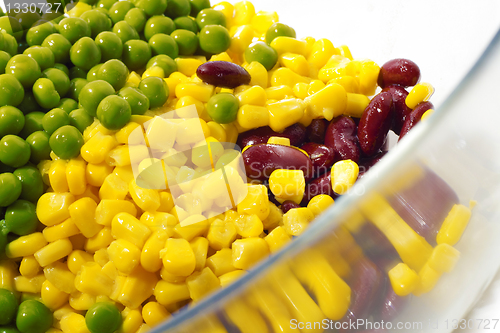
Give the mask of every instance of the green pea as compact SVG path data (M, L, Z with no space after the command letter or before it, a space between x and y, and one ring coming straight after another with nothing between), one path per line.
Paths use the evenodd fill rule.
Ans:
M18 54L11 58L7 64L5 69L6 73L14 75L23 86L24 88L28 88L32 86L37 79L41 76L41 72L40 67L36 61L32 58L26 55L22 54Z
M268 71L272 69L275 65L277 61L278 57L277 52L270 46L263 42L256 42L249 45L245 51L244 56L247 63L252 63L250 62L256 61L262 64Z
M230 47L231 39L228 31L225 27L218 25L205 25L201 30L199 36L199 44L201 49L206 52L210 54L217 54L225 51Z
M0 33L0 49L3 50L5 45L4 36L4 34L2 33Z
M10 105L13 106L18 106L22 101L24 97L24 89L20 82L14 75L10 74L2 74L0 77L0 106Z
M67 39L70 43L74 43L81 38L86 37L91 37L91 30L89 25L84 19L77 17L68 17L61 20L58 26L59 33Z
M35 22L40 21L41 17L38 13L34 12L28 10L26 13L21 12L15 16L18 20L21 25L23 30L27 30L31 28Z
M173 72L177 71L177 63L170 57L166 55L157 55L149 60L146 66L146 68L151 68L149 67L157 66L163 69L165 77L169 77Z
M68 39L66 39L62 34L54 33L45 38L43 42L42 41L42 46L47 47L53 52L55 61L57 63L67 63L69 60L69 52L72 46Z
M70 88L68 94L69 97L74 100L77 101L80 93L83 88L88 82L85 78L75 78L70 81Z
M100 0L97 4L97 8L106 8L104 9L108 10L115 4L116 0Z
M121 39L122 43L124 43L130 40L132 40L139 39L139 35L138 33L130 24L125 21L120 21L114 25L113 28L113 32Z
M198 47L198 36L191 31L182 29L176 29L171 35L177 43L179 51L179 55L185 55L183 56L193 55L196 51Z
M79 101L84 110L91 116L96 116L97 107L102 100L107 96L116 94L112 85L105 81L101 80L97 80L88 83L82 88L79 97Z
M210 0L189 0L190 2L191 9L190 13L192 17L196 17L199 12L204 9L212 7L210 5Z
M139 8L132 8L132 9L128 11L124 18L124 20L128 23L138 32L142 32L146 23L147 19L146 13L145 13L143 9Z
M42 112L32 112L30 113L25 115L25 124L22 130L19 135L24 138L26 138L31 134L34 132L39 131L43 131L43 129L42 120L45 114Z
M107 302L97 302L90 307L86 313L85 318L85 322L87 327L91 333L113 333L119 328L121 324L122 318L118 309L114 304Z
M49 143L51 149L59 158L66 159L76 158L80 154L80 150L84 143L83 137L79 130L75 127L70 125L66 125L58 129L50 136Z
M18 50L18 44L17 40L13 36L6 33L7 32L2 31L2 33L4 37L4 50L12 56L16 55Z
M17 107L17 108L21 110L25 115L32 112L37 111L42 109L37 103L32 91L30 90L26 90L25 93L23 100Z
M32 46L28 48L22 53L32 58L37 62L39 66L42 71L55 65L54 55L50 49L46 47L38 46Z
M30 160L32 163L37 164L41 161L50 159L50 155L51 149L49 143L49 134L43 131L35 131L26 138L26 142L30 145L30 149L31 153Z
M44 77L52 81L59 96L65 96L69 89L70 85L70 81L68 76L61 70L54 68L49 68L45 70L44 70L42 74L42 77Z
M277 22L271 25L266 32L265 39L267 44L270 44L276 37L283 36L289 37L296 38L296 34L295 30L291 27L282 23Z
M175 24L177 29L189 30L196 34L199 30L197 25L196 20L188 16L183 16L175 19L174 18L174 22Z
M126 84L129 73L128 69L122 61L116 59L112 59L104 63L99 69L97 75L97 79L106 81L113 86L115 90L119 90Z
M132 115L143 115L149 108L149 100L147 96L143 92L137 88L131 87L125 87L119 91L118 95L124 99L130 106Z
M28 144L21 137L14 135L8 135L4 136L0 141L0 161L6 165L16 168L22 166L28 162L30 157L30 148Z
M69 70L69 76L70 80L72 80L76 78L79 78L86 79L87 75L87 71L79 67L75 66Z
M6 207L10 205L17 200L20 195L22 191L22 185L18 178L13 174L8 172L0 174L0 207Z
M57 107L64 110L65 112L69 114L72 111L78 108L78 104L76 100L71 98L63 98Z
M69 113L70 125L71 125L75 127L82 133L83 133L85 129L93 123L94 119L95 118L91 116L83 109L77 109L72 111L71 111L70 115Z
M5 248L8 242L7 235L3 232L7 232L8 234L8 229L7 231L5 227L5 230L0 229L0 256L3 256L5 251ZM5 329L7 329L7 327L3 326L4 327L0 327L0 333L5 333ZM1 295L0 298L0 311L3 311L1 312L2 314L4 310L2 309L1 308ZM0 208L1 212L3 212L4 208L2 208L4 207ZM0 321L2 316L0 313L0 319ZM5 222L0 221L0 224ZM5 304L5 300L3 300L4 303L2 304Z
M20 133L24 126L25 122L24 116L22 112L18 108L11 106L2 106L0 109L0 137L10 134L16 135Z
M69 116L67 112L59 108L54 108L45 114L42 121L42 125L45 131L50 135L56 130L61 127L70 124Z
M219 123L224 124L232 122L236 120L237 113L239 108L239 101L233 94L229 93L220 93L212 96L209 100L207 104L207 111L211 118L215 121Z
M120 59L122 55L123 47L123 43L119 36L116 33L108 31L99 33L95 39L95 40L101 51L101 61L106 61L112 59Z
M59 104L60 100L60 96L57 91L53 82L46 78L39 78L33 86L33 93L37 102L42 108L47 109L51 109L55 107Z
M47 331L52 325L53 320L53 316L51 312L45 305L38 301L34 300L26 300L20 304L17 315L16 321L16 325L18 329L21 333L43 333Z
M119 1L114 3L109 9L109 15L113 22L115 24L120 21L124 20L125 16L126 15L128 11L135 7L133 3L129 1L123 0L125 1Z
M46 37L47 37L51 34L56 33L57 31L53 23L49 21L44 20L40 20L35 22L33 26L27 31L26 35L26 39L27 43L31 46L37 45L41 45Z
M176 17L186 16L190 14L191 6L189 2L189 0L169 0L167 8L164 14L173 19L178 18Z
M8 325L13 321L16 316L18 307L18 303L17 298L14 293L6 289L0 288L0 325ZM3 251L0 245L0 253Z
M59 63L55 63L53 67L62 71L69 77L70 73L70 72L67 66L63 64Z
M90 28L91 32L91 37L94 38L102 31L110 30L112 25L112 21L108 17L107 15L96 9L95 9L84 12L80 17L81 19L85 20L88 24Z
M104 98L100 103L97 109L97 117L103 126L108 129L113 130L117 130L121 128L127 124L130 120L131 116L131 108L127 101L125 101L122 97L115 95L111 95Z
M137 70L143 68L147 63L151 57L151 50L147 42L140 40L130 40L125 42L122 56L122 59L126 66L131 70Z
M0 17L0 29L2 29L6 31L6 33L11 35L18 40L18 41L22 39L23 35L23 28L21 24L17 18L9 16L2 16L4 17Z
M13 233L19 236L27 235L33 233L36 229L38 221L36 214L36 208L35 204L29 201L19 199L7 207L5 215L5 224L8 230ZM43 183L37 184L42 188L37 188L37 194L39 198L43 193ZM41 183L41 175L39 180ZM36 172L40 175L37 169Z
M167 0L138 0L136 3L137 7L138 7L144 10L147 15L151 16L158 15L162 15L165 11L167 8Z
M4 51L0 51L0 74L4 74L5 72L5 68L7 64L11 57L9 53ZM0 35L1 35L3 36L4 35L0 33Z
M150 18L146 23L144 30L144 35L148 42L150 38L156 34L161 33L169 35L176 29L175 25L172 19L168 17L160 15L158 15Z
M35 204L39 198L44 192L44 186L43 182L42 177L39 171L36 167L28 165L23 167L16 169L13 174L19 179L22 185L22 191L19 199L26 200ZM8 222L7 215L5 220Z
M154 108L162 106L167 100L169 95L169 91L166 82L162 79L158 77L148 77L140 81L139 88L145 95L149 100L150 104L150 108Z
M71 48L70 53L70 58L73 64L85 70L88 70L100 62L101 58L101 54L100 50L95 41L88 37L83 37L76 42Z
M159 55L161 54L166 55L174 59L178 57L179 52L177 44L171 36L161 33L155 35L150 38L148 43L152 51L152 55Z
M97 0L80 0L81 2L86 3L92 6L96 4Z
M87 72L87 76L86 78L88 82L94 81L97 80L97 74L98 70L102 67L103 64L98 64L93 67Z
M207 8L202 10L198 13L196 17L196 21L200 30L207 25L220 25L226 27L226 19L224 15L221 11L215 10L211 8Z

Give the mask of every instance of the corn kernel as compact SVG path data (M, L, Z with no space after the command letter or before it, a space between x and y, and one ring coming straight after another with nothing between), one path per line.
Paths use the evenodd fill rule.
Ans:
M140 262L140 256L141 252L135 245L126 240L122 239L119 239L112 242L107 249L110 261L112 261L117 269L121 272L125 274L129 274Z
M88 163L86 167L85 174L86 178L86 182L92 186L99 187L103 184L106 177L113 172L113 167L110 166L104 163L98 164L92 164Z
M248 300L244 299L238 298L225 306L225 312L226 316L231 323L236 326L238 331L243 333L262 332L269 332L268 324L264 319L260 312L249 304Z
M162 266L162 260L160 256L160 251L163 249L167 239L168 239L168 235L166 230L158 229L152 233L146 242L142 250L140 257L140 262L143 268L147 271L151 272L155 272L160 270Z
M417 273L413 270L403 263L399 263L391 269L389 270L388 275L392 286L396 294L400 296L405 296L410 294L417 286L419 281L419 277Z
M282 224L283 217L283 213L280 208L278 208L275 204L270 202L269 205L269 214L267 218L262 221L264 226L265 231L266 230L271 230L278 226L278 225Z
M335 163L332 168L331 181L332 179L332 187L333 191L339 194L345 194L354 184L358 177L359 169L357 163L351 160L342 160Z
M67 238L63 238L55 241L45 246L33 254L36 259L42 268L56 261L65 257L71 253L73 249L72 248L72 244Z
M251 238L239 239L233 242L232 249L232 255L233 267L241 269L248 269L265 256L269 254L269 248L266 241L264 239L256 237L257 238Z
M37 203L36 213L38 218L40 222L46 226L52 226L60 223L70 217L69 211L69 207L75 200L74 196L70 193L44 193L39 199Z
M322 194L313 197L309 202L307 206L315 216L318 216L330 206L334 204L334 201L332 197L328 195Z
M165 151L173 147L175 141L175 137L177 132L177 124L161 117L154 117L152 121L147 125L146 135L150 148Z
M142 145L124 145L118 146L109 152L109 153L106 157L105 161L108 165L113 166L129 166L143 160L149 156L148 146Z
M39 273L41 268L38 262L35 258L34 256L27 256L22 259L22 260L19 267L19 273L24 276L29 277L33 277Z
M197 68L205 62L207 62L196 58L192 58L186 57L187 58L179 57L175 59L175 61L177 65L177 70L181 73L189 77L195 74L196 74L196 72Z
M220 283L217 277L210 268L206 267L200 272L196 272L194 273L186 279L186 283L189 290L190 296L193 301L196 301L219 288L220 288Z
M138 310L131 310L127 312L129 313L124 314L125 311L122 312L122 316L123 320L120 329L117 331L120 333L136 333L139 328L142 324L143 323L143 319L140 311Z
M130 275L126 277L117 299L122 304L132 309L138 308L146 299L153 295L153 292L158 280L155 274L146 271L139 265Z
M250 215L241 215L235 220L234 224L239 235L245 238L252 237L258 237L263 231L263 226L262 222L257 215L254 214Z
M83 132L84 141L86 142L97 133L100 133L104 135L111 135L115 133L115 131L107 129L101 124L100 124L99 120L95 119L93 123L85 129L84 134Z
M135 217L137 214L137 210L135 206L132 202L125 200L113 200L105 199L100 201L96 208L95 213L95 221L99 224L105 226L111 226L111 223L114 216L121 212L127 213Z
M119 144L126 144L135 145L144 143L144 136L142 128L138 123L130 122L120 129L115 135L116 142Z
M290 69L285 67L280 67L274 71L271 75L270 80L271 87L275 87L284 85L289 87L291 92L289 96L293 95L292 87L296 84L301 82L308 83L312 80L310 78L300 75L296 73ZM265 91L268 92L268 98L271 98L268 91ZM282 37L277 37L280 38Z
M114 199L123 200L128 193L128 187L127 183L123 180L116 174L112 173L106 177L99 191L99 196L101 200L108 199Z
M247 104L259 106L265 106L266 104L267 98L265 90L260 86L253 86L239 93L235 94L239 101L240 106Z
M240 25L242 26L235 27L235 30L231 29L230 33L231 37L231 41L230 50L236 53L243 53L246 49L251 43L254 37L254 28L250 25Z
M292 88L294 96L300 99L304 99L308 96L308 92L309 86L307 83L303 82L298 82Z
M189 290L186 283L173 283L162 280L157 283L154 291L154 295L157 301L164 306L167 306L179 302L190 299Z
M119 144L113 135L104 135L100 133L96 133L93 137L84 144L81 149L81 155L83 159L89 163L95 164L99 164L104 162L106 155L114 148Z
M39 232L35 232L18 238L12 241L6 245L5 249L5 253L8 258L17 258L29 256L33 255L47 244L47 242L43 236L43 234Z
M43 302L48 308L52 310L52 311L61 307L67 302L69 298L68 294L63 292L53 285L49 280L45 280L42 284L41 291L41 297Z
M215 219L211 224L208 232L207 237L211 248L218 250L225 248L229 248L231 244L236 238L237 235L236 228L232 222L227 222L220 219Z
M128 213L123 212L114 216L112 220L111 227L112 232L113 236L117 239L124 239L134 244L141 249L144 245L146 240L150 236L151 232L148 227L144 225L132 215Z
M370 99L366 96L362 94L359 94L347 93L347 103L346 108L344 112L344 115L350 116L352 117L361 118L362 115L364 111L368 105L370 101Z
M70 254L68 255L67 264L68 267L71 272L76 275L80 271L82 266L86 263L92 261L93 261L93 259L92 255L86 252L79 250L75 250Z
M432 109L430 109L426 111L422 114L421 119L422 121L426 119L432 115L435 111Z
M54 262L53 264L49 265L44 268L44 274L47 279L58 289L64 292L69 294L77 290L74 284L75 276L72 272L70 272L67 265L63 263L59 262Z
M284 130L285 128L294 124L300 120L304 116L305 105L302 101L298 99L293 98L283 100L273 103L268 104L267 108L269 112L269 125L273 131L280 132Z
M255 14L255 9L253 4L249 1L240 1L234 5L234 10L233 25L238 26L250 23L252 18Z
M233 62L233 61L227 52L220 52L222 53L212 55L209 61L220 61Z
M409 108L414 109L419 103L423 102L428 101L434 92L434 90L433 86L428 83L420 83L416 85L415 85L409 93L405 100L405 103Z
M324 118L330 121L333 118L341 115L346 110L347 102L347 95L344 88L341 85L334 83L328 85L316 93L306 98L307 111L313 119L318 118Z
M232 260L232 250L228 248L225 248L218 251L207 259L207 267L209 267L217 277L222 275L237 270L233 265Z
M237 210L239 214L256 214L260 220L264 220L269 214L269 202L267 190L267 187L263 185L248 185L247 188L248 192L246 197L237 205Z
M195 270L200 271L205 267L208 250L209 243L207 239L203 237L195 237L190 243L192 249L195 257L196 263Z
M129 183L129 191L133 200L142 210L147 211L155 211L159 208L160 204L160 196L157 190L146 189L138 186L134 180Z
M269 115L268 111L266 107L250 105L247 104L240 107L237 114L237 121L240 126L246 129L250 129L265 126L269 124Z
M66 175L68 187L70 192L74 195L80 195L84 193L86 189L87 185L86 176L86 164L83 160L79 159L72 159L68 161L66 169Z
M351 60L353 59L353 58L349 49L346 45L341 45L341 46L334 48L336 49L336 53L341 55Z
M271 173L269 180L269 187L271 191L275 196L278 201L292 200L298 204L302 201L305 189L305 181L304 174L302 170L297 170L277 169Z
M72 308L82 311L88 310L92 305L96 303L96 297L92 295L86 293L76 292L75 292L70 295L69 302Z
M95 212L97 205L93 199L89 198L81 198L70 205L69 209L70 217L74 223L85 237L89 238L95 235L101 230L102 226L96 223L95 218Z
M251 76L251 78L250 85L255 86L259 86L265 89L266 88L268 87L268 73L266 69L260 62L254 61L249 64L244 65L244 68L248 71Z
M309 76L310 71L309 64L303 55L291 53L286 52L279 56L279 61L283 66L288 68L294 72L302 76Z
M50 184L54 192L61 193L68 191L68 185L67 181L66 174L67 161L60 159L53 161L50 166L49 172L48 172Z
M380 68L377 64L370 60L361 61L362 67L359 76L359 93L369 96L374 95L377 87L377 81L379 74Z
M334 55L336 52L332 42L327 39L320 39L315 41L308 57L308 61L317 68L321 68L325 65L332 55Z
M272 327L272 332L281 332L292 333L293 329L290 326L289 318L293 318L286 305L279 299L277 295L268 288L262 288L250 294L250 300L255 303L255 306L260 309L262 314L267 317L269 323ZM305 332L310 330L304 329Z
M340 55L335 54L330 57L325 65L319 70L318 74L318 78L325 83L333 79L342 77L353 74L349 69L353 67L349 59Z
M25 293L31 293L33 294L40 293L42 286L43 282L46 280L45 275L41 274L30 278L23 276L18 276L14 278L14 281L15 289L20 292Z
M94 253L100 249L105 248L111 244L111 243L114 239L112 235L111 228L109 227L103 227L97 234L92 237L88 239L85 245L85 250L90 253Z
M165 77L165 73L162 67L156 66L151 66L145 70L141 78L143 80L148 77L156 77L163 78Z
M457 263L460 256L460 252L448 244L444 243L436 246L433 251L428 261L428 265L433 269L437 271L442 273L447 272L451 272Z
M291 239L290 235L289 235L283 227L279 226L275 228L266 236L264 238L268 245L271 252L275 252L288 243Z
M347 76L343 76L335 78L334 78L328 81L327 84L335 83L339 84L344 87L347 93L359 94L359 79L355 77L345 75Z
M72 312L63 316L60 321L61 330L65 333L90 333L85 322L85 318L83 315L73 312Z
M111 293L114 281L107 276L107 275L103 273L100 265L94 262L86 262L82 267L80 272L76 276L75 281L75 285L78 290L83 293L96 296L103 295L109 296Z
M270 46L277 51L278 55L281 55L285 53L291 53L298 54L303 56L307 56L307 50L308 46L306 41L297 39L291 37L283 36L278 36L271 42Z
M186 96L190 96L200 101L205 103L209 100L212 95L214 90L214 86L208 84L202 83L201 84L195 83L181 83L176 86L175 91L175 95L179 98Z
M95 252L93 256L93 260L102 267L106 265L110 260L109 261L109 256L106 248L101 248Z
M309 209L305 207L306 208L300 208L292 209L283 215L283 223L284 227L288 234L295 236L299 235L304 231L308 224L310 222L314 219L314 215Z
M415 296L419 296L432 290L439 280L442 274L441 272L435 270L426 263L418 273L419 279L417 287L412 292Z
M165 249L162 253L163 264L167 272L174 275L179 276L187 276L191 274L194 270L196 266L196 258L192 248L187 240L183 239L179 239L169 238L166 243Z
M142 312L142 316L147 325L153 327L157 325L163 321L170 316L169 312L162 305L157 302L147 302L143 307Z
M456 244L460 239L463 233L469 222L471 215L471 210L467 207L460 204L455 204L452 208L445 219L437 235L436 240L438 244L447 244L452 246Z

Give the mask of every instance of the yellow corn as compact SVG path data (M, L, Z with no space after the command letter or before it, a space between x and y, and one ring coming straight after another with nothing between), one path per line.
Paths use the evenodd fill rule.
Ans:
M168 237L172 237L175 233L175 227L178 223L177 218L173 215L169 213L157 212L154 213L144 212L140 219L141 223L145 225L153 232L160 230L165 231Z
M89 163L98 164L104 162L106 155L114 148L119 144L113 135L104 135L100 133L97 133L84 144L81 149L81 155L83 159Z
M126 310L122 311L122 316L123 320L120 329L117 331L120 333L136 333L140 326L142 325L143 321L142 315L140 311L138 310L129 310L128 313L124 314Z
M434 112L434 110L432 109L428 109L430 110L425 111L423 115L422 113L421 120L424 120L431 116Z
M301 82L308 83L312 80L305 76L300 75L296 73L290 69L285 67L281 67L273 71L270 78L270 83L272 87L284 85L288 86L291 90L294 85ZM268 93L268 98L272 98L269 95ZM279 37L275 39L282 38L284 37ZM293 92L289 95L293 95Z
M420 83L416 85L415 85L409 93L405 100L405 103L409 108L414 109L419 103L423 102L428 101L434 92L434 90L433 86L428 83Z
M96 297L87 293L75 292L70 295L69 302L70 306L74 309L83 311L88 310L95 302L96 304Z
M208 84L202 83L181 83L176 86L175 91L176 96L179 98L186 96L190 96L200 101L205 103L209 100L212 95L214 90L214 86Z
M269 112L269 125L274 131L279 132L283 131L287 127L292 125L299 121L303 116L306 105L299 99L293 98L282 100L274 103L270 103L266 106Z
M228 248L225 248L218 251L207 259L206 264L207 262L207 268L208 266L217 277L222 275L236 270L232 263L232 250Z
M211 248L218 250L225 248L229 248L232 243L236 238L237 234L235 225L231 222L227 222L220 219L215 219L211 224L208 232L207 237Z
M165 74L164 69L158 66L151 66L145 70L141 78L143 80L148 77L155 77L164 78L165 76Z
M39 232L35 232L18 238L12 241L6 245L5 249L5 253L8 258L17 258L29 256L33 255L47 244L47 242L43 236L43 234Z
M426 263L418 273L419 279L417 287L412 292L415 296L419 296L432 290L440 278L442 274L441 272L435 270Z
M192 249L195 256L196 263L195 270L199 271L203 269L205 267L208 250L209 243L207 239L203 237L195 237L190 243Z
M181 223L177 224L174 228L175 235L184 239L190 241L195 237L202 235L208 230L210 224L204 216L200 215L191 215L183 220ZM186 224L180 224L184 222Z
M223 53L215 54L211 57L209 61L220 61L233 62L233 61L227 52L221 52Z
M222 274L224 275L219 276L219 280L220 282L222 287L224 287L232 283L238 279L243 275L246 274L246 271L238 269L238 270L233 271L228 273Z
M340 55L335 54L330 57L325 65L319 70L318 74L318 78L325 83L333 79L342 77L353 74L352 71L348 71L354 66L349 59Z
M347 192L354 184L358 177L359 169L357 163L351 160L343 160L335 163L332 168L331 178L332 182L332 187L333 191L339 194L343 194Z
M86 262L82 267L80 272L76 276L75 281L75 285L78 290L83 293L96 296L103 295L109 296L111 293L114 281L107 276L107 275L103 273L100 265L94 262Z
M123 212L114 216L112 220L111 227L112 232L113 236L117 239L124 239L134 244L141 249L142 249L146 240L150 236L151 232L148 227L144 225L136 218L130 214L125 212Z
M231 29L230 33L231 37L231 41L230 50L236 53L243 53L246 49L251 43L254 37L254 28L250 25L242 25L240 26L234 28L236 29Z
M85 317L82 315L74 312L70 312L62 317L60 321L60 325L61 329L64 333L90 333L85 323Z
M403 263L399 263L391 269L389 270L388 275L392 286L396 294L400 296L405 296L410 294L417 286L419 282L419 277L417 273L413 270Z
M428 261L428 265L435 270L442 273L447 272L451 272L455 266L460 256L460 252L448 244L444 243L436 246L433 251Z
M115 131L107 129L96 119L95 119L93 123L84 130L83 136L86 143L92 137L98 133L100 133L104 135L110 135L115 133Z
M236 26L242 25L250 23L252 18L255 14L255 9L253 4L249 1L241 1L234 4L234 11L233 24Z
M134 179L134 175L131 166L124 166L122 167L116 167L113 169L113 173L116 175L127 184Z
M95 212L97 205L95 201L90 198L81 198L70 205L69 209L69 213L71 218L74 223L85 237L89 238L95 235L101 230L102 226L96 223L95 218Z
M284 53L279 56L280 63L284 66L288 68L294 72L302 76L309 76L310 72L309 64L304 56L299 54L289 53Z
M328 85L314 94L307 97L305 101L307 105L307 112L312 119L319 118L323 118L330 120L344 113L347 105L347 95L344 88L338 84L333 83Z
M101 200L108 199L114 199L123 200L128 193L128 187L127 183L123 180L116 174L112 173L106 177L99 191L99 196Z
M174 207L174 203L173 198L171 193L167 192L161 192L159 193L160 197L160 207L156 210L159 212L163 212L168 213Z
M268 333L269 331L268 325L258 310L248 304L248 300L244 299L236 299L225 306L225 310L226 316L231 323L236 326L241 333L248 333L257 332Z
M166 243L164 252L162 250L162 258L163 264L167 272L174 275L179 276L187 276L191 274L194 270L196 266L196 258L192 248L187 240L183 239L179 239L169 238Z
M364 111L368 105L370 101L370 99L366 96L362 94L359 94L347 93L347 101L346 108L344 112L344 115L350 116L352 117L361 118L362 115Z
M144 144L144 138L143 131L141 127L138 123L134 122L130 122L120 129L114 136L118 144L128 144L132 145L139 144Z
M320 39L315 41L308 57L308 61L317 68L321 68L325 65L332 55L334 55L336 52L332 42L327 39Z
M283 215L283 225L286 231L289 235L296 236L300 235L304 231L307 226L314 218L314 214L307 207L298 208L289 210L288 212Z
M138 87L139 83L140 85L141 77L134 71L132 71L129 75L127 79L127 86Z
M239 101L240 106L243 105L247 104L259 106L265 106L266 104L267 98L265 90L260 86L253 86L237 94L236 95Z
M75 250L70 254L68 255L67 264L68 267L71 272L76 275L80 271L82 266L86 263L92 261L93 261L93 259L92 255L86 252L79 250Z
M101 248L95 252L93 256L93 260L102 267L106 265L110 260L109 261L109 256L106 248Z
M79 159L72 159L68 161L66 168L66 177L69 190L73 195L80 195L84 193L86 189L87 185L86 176L86 164L83 160Z
M162 266L162 260L160 256L160 252L164 247L165 243L168 238L167 230L159 229L154 231L145 243L140 256L140 262L143 268L147 271L151 272L155 272L160 270ZM109 247L108 250L109 253Z
M109 227L103 227L97 234L92 237L88 239L85 245L85 250L90 253L93 253L103 248L106 248L114 240L112 235L111 228Z
M345 75L347 76L343 76L335 78L334 78L328 81L327 84L335 83L339 84L344 87L347 93L359 94L359 79L355 77Z
M305 188L305 180L304 175L302 170L296 170L278 169L273 171L269 179L269 187L271 191L275 196L278 201L282 202L286 200L291 200L297 203L297 204L301 202L304 194Z
M154 295L157 301L164 306L168 306L175 303L186 300L190 299L189 290L185 282L179 283L173 283L162 280L159 280L157 284L154 291Z
M35 294L40 293L42 286L43 282L46 280L45 275L41 274L30 278L23 276L18 276L14 278L14 281L15 289L20 292L24 293L28 293Z
M262 106L256 106L247 104L240 107L237 114L237 121L240 126L245 129L250 129L265 126L269 124L269 114L267 108Z
M279 20L278 15L276 12L271 12L259 11L252 17L251 21L251 25L254 30L258 33L263 34L268 30L271 25Z
M59 308L63 306L67 302L69 298L68 294L63 292L53 285L49 280L45 280L42 284L41 291L41 297L43 302L49 309L54 310Z
M308 95L309 86L307 83L303 82L299 82L295 84L292 89L295 97L299 98L300 99L305 99Z
M256 214L250 215L241 215L235 220L234 224L239 235L245 238L252 237L258 237L263 231L263 226L262 222Z
M113 172L113 167L110 166L104 163L98 164L93 164L89 163L86 167L85 174L86 178L86 182L92 186L99 187L103 184L106 177Z
M369 96L374 95L377 87L377 81L380 69L380 68L377 64L370 60L361 61L362 66L360 71L359 78L359 93Z
M307 208L311 210L312 213L316 216L320 215L323 211L327 209L329 206L334 204L334 201L332 197L328 195L321 194L313 197L309 202L307 206Z
M55 241L45 246L33 254L36 259L42 268L52 263L69 255L72 251L72 244L67 238L63 238Z
M239 239L233 242L232 247L232 253L233 267L241 269L247 269L252 266L257 262L264 257L269 254L269 248L265 240L261 238L255 237L251 238Z
M290 321L292 316L286 305L279 299L275 293L267 288L261 288L255 291L251 295L251 299L261 311L261 313L267 317L269 322L272 327L274 332L293 333L295 330L291 328Z
M135 217L137 213L136 206L132 202L125 200L113 200L105 199L100 201L96 208L95 213L95 219L96 223L106 226L110 226L114 216L121 212L127 213Z
M186 278L186 283L190 294L191 300L196 301L219 288L220 288L220 281L210 268L206 267L200 272L195 272L190 276Z
M105 160L106 163L111 166L129 166L146 158L149 157L149 153L148 148L144 145L122 145L117 147L110 151Z
M138 186L134 180L129 183L129 191L132 198L138 207L145 211L154 211L158 209L160 205L160 198L159 194L157 190L146 189Z
M268 85L268 73L266 69L260 62L255 61L248 64L244 65L244 68L248 71L251 76L251 78L250 85L255 86L259 86L265 89Z
M54 262L53 264L49 265L44 268L44 274L47 279L58 289L64 292L69 294L77 290L74 283L75 278L75 274L70 271L69 270L67 265L63 263L59 262Z
M351 60L353 59L353 58L349 49L348 46L344 45L342 45L340 46L335 48L336 52L336 54L339 54Z
M40 197L38 201L36 210L37 216L40 222L46 226L52 226L60 223L70 217L69 210L69 206L73 203L75 199L73 195L69 193L45 193Z
M316 93L325 87L325 84L320 80L314 80L309 83L307 94L310 95L312 95Z
M277 226L270 232L264 238L268 245L271 252L275 252L288 243L291 239L290 235L288 234L284 228L285 227Z
M198 100L191 96L184 96L180 98L179 98L176 103L176 109L178 109L186 107L190 105L195 105L198 116L202 117L203 114L204 116L205 111L205 107L204 103Z
M200 59L196 58L187 58L179 57L175 59L175 61L179 72L189 77L195 74L198 67L203 64L206 60L204 61Z
M267 187L263 185L247 185L247 191L248 189L247 195L237 206L237 210L239 214L257 215L260 220L266 219L269 214L269 200L268 198Z
M47 242L53 242L59 239L66 238L78 234L80 231L74 223L70 217L68 219L61 223L53 226L44 228L42 232Z
M29 277L33 277L39 273L41 268L39 264L34 257L35 256L27 256L22 259L22 260L19 266L19 272L22 276Z
M157 302L147 302L143 307L142 312L142 316L147 325L153 327L157 325L163 321L170 316L169 312L162 305Z
M290 139L288 138L283 137L279 137L273 136L268 139L267 143L272 144L277 144L281 145L290 146Z
M306 41L284 36L277 37L271 42L270 46L277 51L279 55L286 53L292 53L301 55L306 57L307 53L308 46Z
M467 207L460 204L455 204L452 208L445 219L437 235L436 240L438 244L447 244L452 246L456 244L460 239L463 233L469 222L471 215L471 210Z
M122 287L120 290L117 300L124 305L132 309L139 307L146 299L153 295L154 288L158 281L158 279L154 273L147 272L139 265L131 274L126 277Z
M269 203L269 214L267 218L262 221L264 226L265 231L266 230L271 230L273 229L282 223L283 217L283 213L280 208L279 208L273 203Z
M54 192L61 193L68 191L68 185L67 181L66 174L67 161L60 159L54 160L51 164L49 171L49 178L50 184Z

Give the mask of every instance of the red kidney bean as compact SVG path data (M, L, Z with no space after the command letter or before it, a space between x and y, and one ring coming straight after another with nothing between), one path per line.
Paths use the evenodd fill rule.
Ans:
M283 212L284 213L288 212L290 209L299 208L302 206L290 200L285 200L281 205L281 209Z
M399 135L407 115L413 110L406 105L405 100L408 94L408 93L403 87L396 85L391 85L384 88L381 92L387 92L391 93L393 101L394 111L394 121L393 125L391 129L398 135Z
M390 283L387 283L387 287L382 304L380 314L380 319L386 322L391 321L397 317L401 313L408 303L411 297L412 296L407 296L403 297L396 294L393 289Z
M220 87L231 88L235 88L241 85L250 83L251 77L249 73L242 67L234 63L223 61L211 61L203 64L198 67L196 73L201 80L209 84Z
M325 145L333 148L335 155L334 162L341 160L350 159L357 163L359 161L360 151L357 134L357 126L351 117L345 116L341 116L333 119L327 128L325 136Z
M375 165L387 152L388 151L382 151L370 157L367 157L361 158L358 164L359 168L358 179L361 179L371 167Z
M245 165L246 173L249 178L263 180L267 179L275 169L284 169L301 170L303 171L306 182L311 179L313 172L313 167L311 159L305 154L294 147L274 144L258 144L250 147L244 151L242 155Z
M324 119L313 119L311 123L306 129L306 137L309 142L319 143L323 143L325 138L326 129L328 125L328 122Z
M331 171L328 172L316 178L306 185L305 190L304 197L301 204L305 205L315 196L321 194L325 194L330 196L335 199L339 196L333 191L331 181Z
M437 235L442 223L455 203L456 205L459 201L457 195L453 190L446 182L429 169L426 169L422 178L416 181L414 185L392 196L387 198L392 207L404 221L420 235L426 239L430 244L435 244Z
M263 143L267 143L270 137L274 136L283 137L290 139L290 144L293 146L300 146L304 142L306 130L304 126L300 124L295 124L288 127L281 133L275 132L271 128L267 126L254 129L242 133L238 136L237 145L242 148L246 147L245 146L258 144Z
M387 62L381 67L378 78L378 85L382 88L392 84L397 84L405 87L412 86L416 85L420 78L420 70L418 66L412 61L407 59L397 58L399 59L394 59Z
M405 121L402 127L398 141L402 139L402 137L406 135L409 131L412 128L419 122L422 116L427 110L435 108L431 102L420 102L411 113L406 116Z
M370 156L378 152L383 145L386 139L389 130L392 126L394 117L394 111L392 97L391 93L387 92L381 92L372 99L364 111L361 118L358 127L358 131L357 135L361 149L365 155Z
M308 153L312 161L313 167L313 178L314 178L326 172L330 169L333 164L334 159L335 155L332 148L321 144L309 142L301 146L301 148Z
M351 280L349 282L351 289L351 303L349 309L343 319L342 322L356 322L357 319L366 319L377 299L384 283L384 276L381 270L372 262L368 258L363 258L355 264ZM349 329L342 329L341 332L349 332Z

